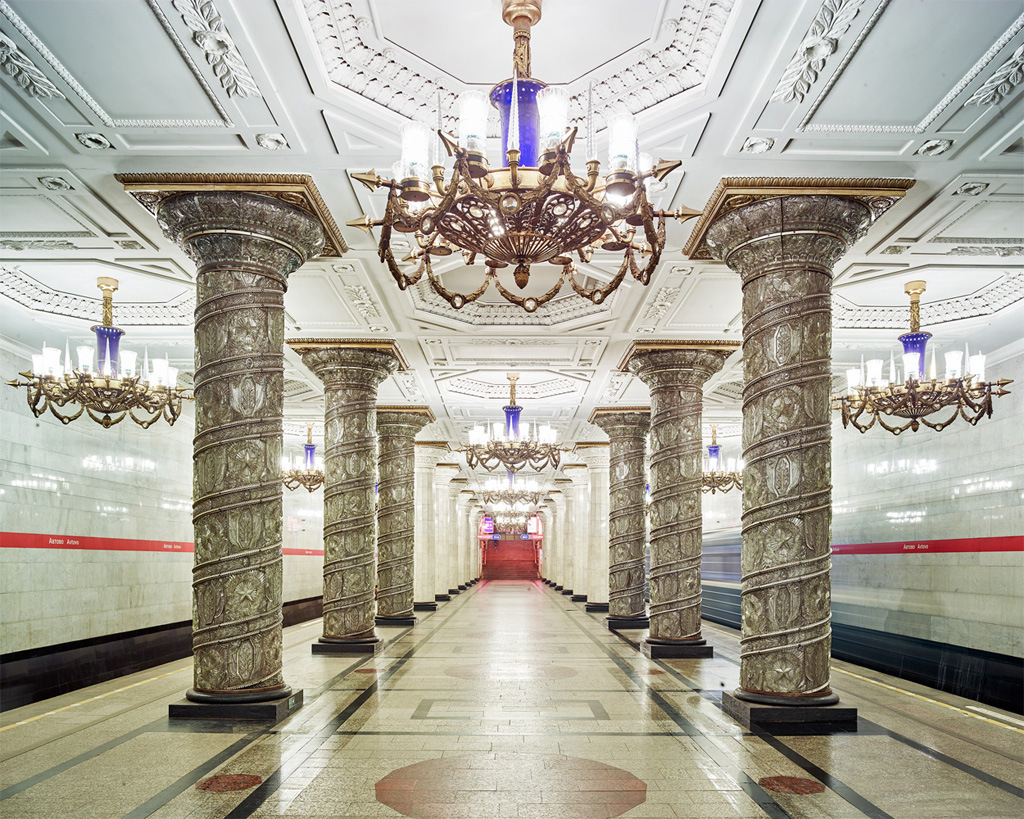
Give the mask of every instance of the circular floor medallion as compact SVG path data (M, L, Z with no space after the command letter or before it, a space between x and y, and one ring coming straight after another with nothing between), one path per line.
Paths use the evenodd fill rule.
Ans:
M261 784L263 780L260 776L243 774L231 774L229 775L218 775L202 780L194 786L198 790L203 790L213 792L225 792L245 790Z
M585 819L613 819L645 802L647 785L628 771L596 761L562 755L506 753L493 760L486 754L448 757L416 763L393 771L375 784L376 797L379 802L414 819L443 818L458 815L498 816L501 804L515 805L521 795L532 803L539 792L560 797L552 800L552 809L572 805L574 817ZM466 813L468 794L480 794L480 813Z
M812 779L786 776L763 777L757 781L759 785L769 790L779 793L803 795L821 793L826 789L824 785Z

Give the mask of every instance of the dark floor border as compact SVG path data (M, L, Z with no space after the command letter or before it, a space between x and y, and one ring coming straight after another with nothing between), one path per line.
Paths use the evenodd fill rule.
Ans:
M1011 656L832 622L832 657L845 661L1020 714L1024 714L1024 660ZM740 588L703 586L702 618L736 628L740 627Z
M192 655L192 621L174 623L0 655L0 711L5 711ZM322 616L322 596L286 602L283 607L284 626L290 626Z

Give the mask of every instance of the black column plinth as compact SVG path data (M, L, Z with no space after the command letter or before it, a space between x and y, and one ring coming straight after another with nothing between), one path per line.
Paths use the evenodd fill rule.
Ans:
M213 695L190 688L186 693L186 699L169 705L168 716L172 719L206 719L267 721L275 723L280 721L303 705L303 689L294 690L287 686L278 691L278 696L272 699L265 699L265 694L254 695L241 693L237 695Z
M589 613L605 613L609 611L609 602L592 602L588 601L585 605L585 611Z
M747 692L722 693L723 711L746 727L759 729L772 734L795 734L806 735L857 732L857 709L839 704L838 695L833 694L823 697L803 698L752 695L769 702L753 702L746 698L752 696Z
M414 602L413 607L413 611L436 611L438 607L436 601L431 601L429 602Z
M411 615L400 616L375 615L375 625L379 626L404 627L416 625L418 621L416 617Z
M447 591L450 596L454 596L459 594L461 589L457 588L451 588Z
M557 591L559 591L559 592L563 590L563 586L561 584L557 584L552 587Z
M341 655L364 654L376 654L380 649L382 644L378 637L349 639L321 637L317 642L312 644L312 653L318 655Z
M451 600L451 594L435 594L435 601L440 602L447 602Z
M568 596L572 596L574 592L573 591L572 589L567 588L563 588L561 592L564 595Z
M469 585L465 584L460 584L459 583L458 588L459 591L463 591L467 589Z
M629 617L610 615L606 618L609 630L624 630L645 629L649 628L649 617L645 615L643 616Z
M570 598L571 602L586 602L588 596L585 594L574 594Z
M641 644L641 650L644 655L651 658L708 658L714 655L713 646L708 645L704 639L694 640L673 640L647 637Z

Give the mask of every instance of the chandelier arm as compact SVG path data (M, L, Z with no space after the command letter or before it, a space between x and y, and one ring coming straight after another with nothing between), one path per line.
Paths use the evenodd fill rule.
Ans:
M496 288L503 297L510 302L530 312L535 311L539 306L544 304L551 300L559 291L565 282L566 276L566 265L555 284L552 288L540 297L523 297L517 296L505 288L501 283L496 274L493 275L494 284ZM532 309L525 304L531 301Z
M630 262L630 271L634 278L639 281L645 286L649 283L652 274L660 262L660 257L665 244L666 230L664 216L659 220L656 227L649 205L645 199L643 203L644 211L644 231L647 242L651 248L651 253L642 270L637 267L632 253L629 254Z
M622 282L629 267L629 256L632 252L628 252L622 263L616 276L604 287L598 287L590 289L585 289L575 280L575 265L567 265L569 282L576 293L596 304L602 303L609 293L615 290Z
M455 309L461 309L465 304L475 301L481 297L489 285L494 274L492 268L488 268L483 284L476 290L469 294L456 293L445 288L434 274L428 256L425 263L427 275L431 285L435 292L443 298Z

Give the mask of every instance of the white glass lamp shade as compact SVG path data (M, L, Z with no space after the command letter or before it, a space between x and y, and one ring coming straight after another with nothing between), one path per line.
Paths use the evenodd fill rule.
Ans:
M32 364L32 373L35 375L44 375L44 367L42 354L34 354L31 356Z
M856 389L862 386L862 373L860 368L851 368L846 371L848 388L849 391L852 395L856 390Z
M920 361L920 354L915 352L903 354L903 364L906 375L907 382L920 380L921 376Z
M128 377L134 377L136 373L137 359L137 352L129 350L121 350L119 353L121 372L122 375Z
M167 382L169 361L165 358L154 358L151 363L152 367L151 377L150 379L153 384L157 386L165 386Z
M882 359L873 359L866 362L867 374L867 384L872 387L879 386L882 382L882 371L884 363Z
M568 111L569 99L568 94L564 88L550 86L541 90L537 95L537 103L539 111L540 135L540 145L542 149L547 150L553 149L560 143L568 121Z
M637 151L638 129L635 117L627 112L620 112L611 117L608 124L609 142L609 170L627 170L635 172L637 168Z
M968 370L976 382L984 382L985 376L985 355L979 353L975 355L970 356Z
M962 368L963 364L963 351L950 351L945 354L945 377L947 381L961 378L963 374Z
M167 371L167 385L171 387L176 386L178 374L178 368L168 366Z
M61 358L61 352L59 348L53 348L44 345L42 349L42 368L45 375L56 377L62 375Z
M461 94L458 99L459 135L459 143L468 150L481 154L486 154L487 123L490 104L487 95L479 91L468 91Z
M403 124L400 130L401 142L401 179L419 179L425 181L430 181L429 155L430 135L429 129L423 123L411 121Z
M91 373L93 369L93 365L94 347L86 345L80 345L76 349L78 360L78 370L83 373Z

